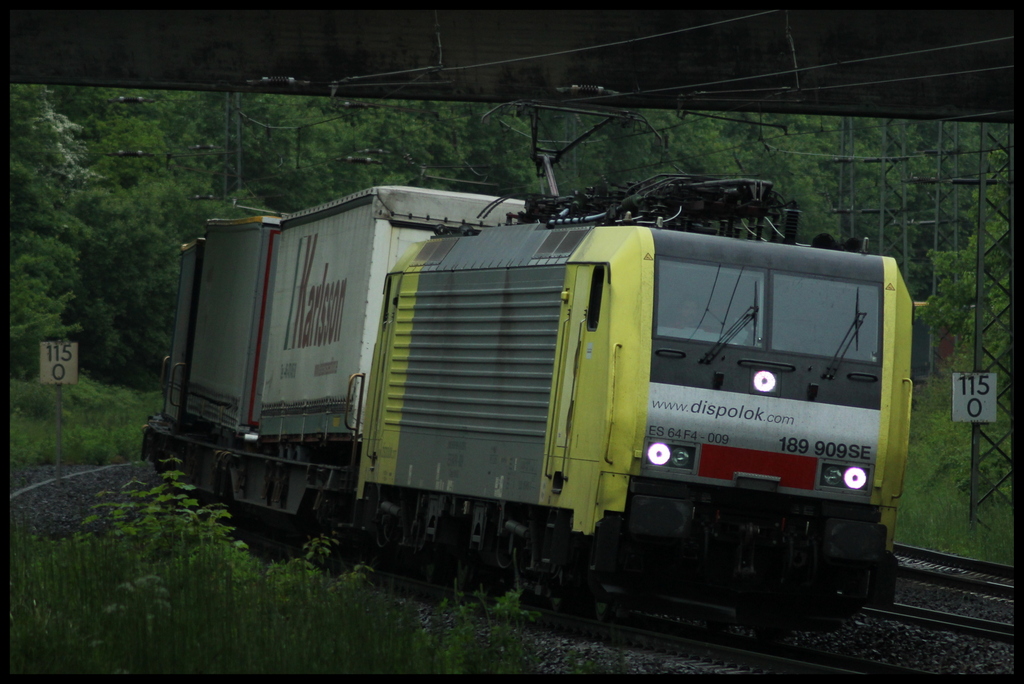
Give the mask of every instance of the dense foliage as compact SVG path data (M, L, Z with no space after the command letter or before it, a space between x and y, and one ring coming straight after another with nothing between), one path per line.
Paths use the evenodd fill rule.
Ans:
M401 102L349 103L309 97L164 91L124 93L107 89L10 85L10 155L11 375L16 378L34 377L40 339L67 337L80 342L82 368L104 382L151 388L167 348L177 277L179 245L201 235L206 218L236 218L264 211L293 212L375 185L398 184L498 195L522 195L547 189L532 160L529 112L485 105L463 103ZM659 173L681 172L770 179L785 198L796 199L803 211L801 243L821 232L871 237L872 252L889 241L877 213L835 214L841 200L838 163L842 120L832 117L730 113L714 115L648 110L643 121L609 124L564 155L555 168L560 192L643 179ZM844 151L859 158L854 184L857 208L878 210L885 173L890 188L906 189L907 249L902 261L917 300L931 294L933 266L928 252L937 244L927 220L935 215L935 186L906 183L911 177L944 175L927 150L935 147L936 122L899 123L888 127L875 120L855 121L856 145ZM973 299L970 255L939 255L940 282L950 283L929 311L930 322L957 330ZM603 118L545 110L540 113L539 146L559 150ZM976 191L962 189L956 206L944 199L943 210L952 215L964 248L976 214ZM977 125L960 125L961 170L978 164ZM868 163L881 154L908 156L904 165ZM124 94L149 100L132 104L115 101Z

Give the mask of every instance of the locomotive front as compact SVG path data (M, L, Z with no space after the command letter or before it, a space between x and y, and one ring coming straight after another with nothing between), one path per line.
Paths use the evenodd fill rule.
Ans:
M592 563L591 586L597 595L641 606L674 604L685 613L718 621L771 626L824 626L859 609L865 602L886 602L893 593L895 562L891 553L896 507L902 484L911 385L909 379L910 297L892 258L654 229L654 281L651 293L650 374L639 468L630 479L624 516L601 521L623 529L617 535L595 533L595 558L615 558L604 563ZM615 554L601 551L612 536L619 540Z
M768 626L828 626L871 601L884 602L894 589L892 539L905 462L910 398L910 299L894 260L847 250L796 245L796 208L779 203L764 181L665 176L619 190L593 189L572 196L530 198L516 225L441 235L406 253L388 276L371 378L358 497L362 527L381 545L394 546L469 568L486 567L563 605L590 599L600 613L620 609L663 609L713 621Z

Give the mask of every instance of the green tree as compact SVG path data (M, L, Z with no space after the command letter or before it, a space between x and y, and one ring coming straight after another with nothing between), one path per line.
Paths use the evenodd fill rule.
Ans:
M10 89L10 181L9 192L10 332L11 374L22 379L37 371L38 343L44 339L68 336L78 328L65 317L65 309L73 298L73 287L78 271L78 254L73 244L82 226L65 207L67 197L89 176L82 164L83 150L76 140L77 126L53 109L50 91L43 87L12 85Z
M976 275L977 257L977 236L971 236L966 247L956 252L930 252L937 276L937 294L928 298L928 306L923 308L921 318L935 330L943 329L958 337L965 348L973 348L975 332ZM1008 254L990 250L986 256L986 268L994 278L985 289L984 310L985 322L991 321L1000 312L1005 312L1009 304L1011 261ZM992 324L985 332L985 346L994 357L1000 357L1009 349L1012 342L1009 328Z
M986 326L984 346L993 358L999 359L1012 352L1012 320L1008 320L1011 298L1012 255L1009 251L1009 240L1003 239L1001 245L995 242L1006 237L1010 228L1008 216L998 208L1005 208L1013 188L1002 184L994 184L986 188L987 204L991 207L986 213L984 266L986 273L983 306L983 318ZM944 328L961 339L966 349L974 345L977 292L977 228L969 237L966 246L958 251L929 251L928 256L935 271L937 283L936 294L930 297L921 318L935 329ZM978 190L970 193L967 223L978 224ZM1006 164L1006 154L1000 150L989 154L990 168L999 168ZM1002 324L992 324L999 320Z
M149 386L155 381L161 359L166 354L173 317L177 284L179 245L187 238L201 233L203 224L202 207L187 200L182 193L183 187L171 179L148 178L127 190L97 188L77 194L73 210L90 225L78 247L82 276L76 284L76 298L68 307L69 320L75 321L81 328L78 338L83 350L83 364L88 349L88 368L101 380L141 388Z

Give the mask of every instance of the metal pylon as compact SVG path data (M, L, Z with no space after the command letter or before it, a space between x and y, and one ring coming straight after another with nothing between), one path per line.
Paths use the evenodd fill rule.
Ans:
M896 258L905 279L910 284L910 249L907 230L907 137L906 122L885 119L882 131L882 153L880 159L878 253Z
M1004 498L1013 509L1014 498L1013 440L1014 310L1013 238L1014 218L1014 159L1013 124L993 125L982 123L980 135L976 286L974 348L974 371L997 373L997 422L987 424L975 423L972 427L972 450L970 520L973 529L979 521L979 509L984 502L995 497Z
M973 229L962 211L961 200L967 193L960 193L961 186L970 179L962 179L960 170L962 150L960 143L960 123L940 121L936 123L936 148L925 152L935 157L935 174L933 178L920 180L933 186L933 209L931 249L936 252L957 252L968 244L968 238ZM934 373L938 363L939 345L937 330L930 332L930 346L931 352L928 367L930 375ZM931 269L930 296L938 294L938 274L933 264L929 263Z
M838 197L832 212L839 214L839 233L842 239L864 237L857 234L856 219L856 156L854 140L854 130L852 117L843 117L841 123L839 155L832 160L838 164Z
M242 139L241 116L241 93L233 93L227 92L225 96L224 125L224 150L223 199L227 200L242 193Z

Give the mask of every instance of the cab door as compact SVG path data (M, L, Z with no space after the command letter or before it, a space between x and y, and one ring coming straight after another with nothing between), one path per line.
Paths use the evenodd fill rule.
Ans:
M606 266L602 264L570 264L567 269L566 284L562 294L562 305L553 382L552 407L547 449L549 457L546 472L550 477L559 471L567 475L569 458L593 460L599 455L581 452L573 454L572 436L580 402L579 385L584 366L595 359L595 345L600 346L600 341L594 333L598 325L605 279Z

